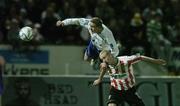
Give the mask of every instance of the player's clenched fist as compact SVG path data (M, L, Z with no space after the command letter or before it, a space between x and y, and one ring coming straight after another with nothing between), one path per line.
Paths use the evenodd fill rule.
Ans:
M56 22L56 26L64 26L64 22L63 22L60 20Z
M99 85L102 81L101 79L97 79L93 82L93 86L95 86Z
M162 65L166 65L167 64L165 60L161 59L156 59L156 63Z

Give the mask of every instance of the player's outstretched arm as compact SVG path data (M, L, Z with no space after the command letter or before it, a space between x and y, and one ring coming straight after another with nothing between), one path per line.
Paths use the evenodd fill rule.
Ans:
M63 20L59 20L56 22L56 26L60 26L73 25L80 25L80 20L82 19L78 18L70 18L68 19Z
M162 59L156 59L149 57L145 56L141 56L141 60L144 61L145 61L157 64L162 65L166 65L166 61Z
M93 82L93 86L99 85L102 81L105 74L108 68L107 69L107 64L105 63L101 63L100 66L100 74L98 79L97 79Z
M56 23L56 26L64 26L64 22L63 22L60 20L59 19Z

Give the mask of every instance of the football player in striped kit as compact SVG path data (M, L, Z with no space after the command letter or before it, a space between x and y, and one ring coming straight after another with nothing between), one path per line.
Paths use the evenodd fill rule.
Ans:
M114 38L113 34L109 28L103 24L102 20L101 19L97 17L93 17L92 19L80 18L72 18L66 19L62 21L61 20L57 21L56 25L59 26L75 25L79 25L88 29L89 33L91 37L90 43L89 44L84 54L84 60L87 61L91 61L98 60L100 51L105 49L111 51L111 53L115 56L117 56L119 53L119 49L117 44Z
M162 59L155 59L150 57L138 55L124 56L114 57L109 51L105 50L104 50L100 52L100 58L103 62L102 64L101 62L100 75L98 79L94 81L93 85L97 85L102 82L103 76L105 75L106 71L108 71L110 78L111 83L111 87L108 102L108 106L116 106L119 104L120 104L125 101L126 102L130 105L133 106L144 106L144 104L142 100L137 94L135 86L135 77L133 73L133 68L132 64L139 61L145 61L150 62L155 64L164 65L166 64L166 61Z

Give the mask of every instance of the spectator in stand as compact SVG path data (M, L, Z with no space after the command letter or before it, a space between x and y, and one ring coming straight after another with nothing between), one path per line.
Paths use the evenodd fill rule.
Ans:
M127 48L130 49L130 53L133 54L138 53L136 52L144 54L148 55L150 55L146 53L148 53L149 45L147 39L145 35L145 24L140 13L138 12L136 12L131 20L130 25L131 26L127 29L129 29L128 33L129 31L128 37L129 35L129 46L131 46Z
M20 27L19 26L19 21L15 19L11 19L13 20L7 20L6 22L7 26L9 29L8 30L8 34L7 35L8 41L12 46L13 50L18 51L20 50L22 42L21 43L21 39L20 41L17 35L19 34Z
M46 8L47 9L43 11L41 15L41 31L44 37L45 42L47 42L52 43L52 42L56 43L60 37L59 33L58 35L58 30L55 24L57 20L61 19L60 18L59 16L54 9L55 9L55 5L53 2L52 4L48 4L50 5Z
M153 1L151 3L150 1L150 6L144 9L142 14L143 18L146 22L149 22L152 17L152 14L155 13L160 14L158 15L163 16L163 11L161 10L162 9L157 6L158 4ZM158 2L157 0L156 2Z
M155 13L154 12L153 17L150 21L148 21L147 25L146 34L148 38L148 40L151 46L151 56L165 59L165 61L166 59L168 66L170 61L171 63L171 56L172 52L171 43L168 39L165 38L162 31L162 27L161 18L162 18L161 14L157 13Z
M114 17L115 16L115 12L113 8L107 3L109 3L108 0L98 0L97 5L95 8L95 15L99 17L105 17L103 18L104 22L108 22L109 20L110 19Z
M69 40L69 42L73 42L70 44L79 44L79 41L77 41L77 37L73 37L72 34L74 35L75 34L80 37L80 33L77 33L76 30L72 30L75 28L69 28L71 30L63 30L68 28L65 28L61 30L56 30L54 26L54 18L57 19L56 15L59 15L62 20L69 17L71 18L78 17L86 17L87 15L94 16L98 16L102 18L107 26L110 26L116 22L116 27L109 28L118 36L114 38L119 38L124 46L127 42L124 41L124 36L128 36L127 31L129 24L129 22L134 12L142 12L143 14L144 23L151 18L151 13L153 12L157 12L163 16L164 16L163 20L169 24L173 26L176 22L173 19L178 16L180 12L179 5L180 2L177 0L161 0L163 1L152 0L145 2L142 1L144 0L133 1L135 0L118 1L114 0L98 0L100 1L92 0L79 0L79 2L76 2L68 0L52 0L54 1L46 0L1 0L2 4L2 8L0 3L0 25L3 27L1 28L4 36L5 35L4 39L6 40L7 30L4 23L7 20L17 19L20 23L20 27L24 26L24 24L22 24L27 22L25 21L29 21L33 23L37 23L43 24L40 30L40 31L46 40L50 43L54 44L58 42L58 44L67 44L65 40ZM56 14L55 18L54 15L49 19L47 19L47 15L46 14L49 10ZM25 13L26 17L22 17L22 12ZM44 21L41 23L41 19L47 21ZM53 37L51 36L50 38L49 34L53 35ZM50 7L53 10L49 9L46 9ZM39 4L43 5L44 6L39 6ZM79 11L79 10L84 10L80 12ZM58 39L53 39L53 38L57 38ZM42 14L43 19L41 17ZM104 13L106 14L101 14ZM51 32L53 33L48 33Z

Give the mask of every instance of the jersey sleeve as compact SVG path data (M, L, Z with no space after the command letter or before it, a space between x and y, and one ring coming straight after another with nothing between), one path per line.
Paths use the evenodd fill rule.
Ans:
M135 54L137 55L127 56L128 65L129 64L133 64L141 60L142 59L140 55L141 54Z
M90 21L90 19L80 18L68 18L70 19L66 19L61 22L64 22L64 25L78 25L88 28L88 24Z
M79 20L80 26L88 28L88 27L90 20L91 19L80 18Z

